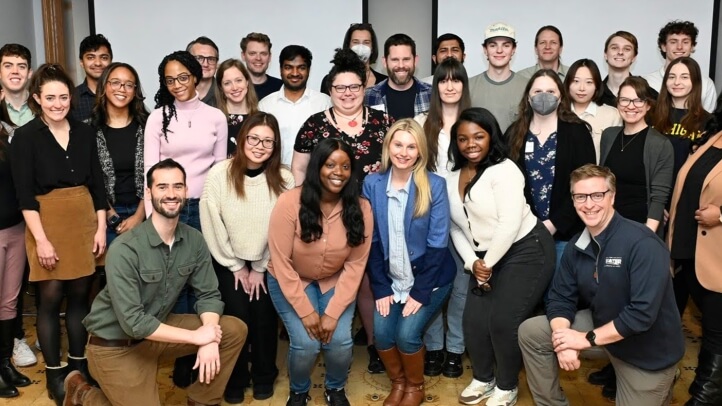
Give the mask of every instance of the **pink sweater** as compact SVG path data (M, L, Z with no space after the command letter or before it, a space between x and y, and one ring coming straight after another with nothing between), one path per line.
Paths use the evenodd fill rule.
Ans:
M172 117L168 127L167 142L162 132L162 123L163 119L162 108L155 109L148 118L145 129L144 150L144 164L145 172L156 163L167 158L172 158L178 162L184 167L187 176L188 198L200 198L202 194L205 180L210 169L214 164L226 159L228 128L225 115L218 109L201 102L197 93L194 98L185 102L174 101L178 118ZM151 211L149 196L146 196L146 213L150 215Z

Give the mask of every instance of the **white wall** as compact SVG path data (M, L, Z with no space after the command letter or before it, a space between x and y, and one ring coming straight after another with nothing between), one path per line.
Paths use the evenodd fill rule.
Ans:
M40 7L40 0L35 1L19 0L2 0L0 7L0 46L9 43L17 43L25 46L31 51L33 68L37 66L44 60L44 46L39 52L36 46L36 28L34 24L35 19L34 8L37 7L40 12L40 35L38 39L42 46L42 16Z
M633 33L639 40L639 55L632 69L635 74L646 74L659 68L664 62L657 48L656 39L660 28L670 20L679 19L693 21L700 31L697 48L693 56L699 63L703 72L709 72L709 67L712 27L713 1L648 0L644 1L613 0L599 1L557 0L553 2L534 0L496 1L490 0L439 0L438 33L451 32L463 37L467 50L466 68L471 76L487 69L481 45L484 39L484 27L497 21L505 21L516 29L518 47L512 63L512 70L520 70L535 63L534 37L538 28L544 25L553 25L559 28L564 36L563 63L569 65L581 57L595 60L604 74L606 66L603 59L604 43L609 35L618 30L625 30Z

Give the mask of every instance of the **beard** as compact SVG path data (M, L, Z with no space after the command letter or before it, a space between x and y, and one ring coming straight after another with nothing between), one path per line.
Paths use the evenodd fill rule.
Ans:
M396 71L387 69L387 73L390 81L399 86L404 86L412 81L415 73L415 68L400 70L397 72L401 72L403 71L407 73L404 79L399 78Z
M159 214L169 219L177 218L184 207L186 203L186 198L164 199L157 199L153 197L151 199L154 210ZM165 209L162 204L162 203L166 202L179 202L178 208L174 211L170 211Z
M298 91L303 90L306 88L308 79L304 80L297 85L292 84L284 78L283 79L283 85L285 89L288 89L292 91Z

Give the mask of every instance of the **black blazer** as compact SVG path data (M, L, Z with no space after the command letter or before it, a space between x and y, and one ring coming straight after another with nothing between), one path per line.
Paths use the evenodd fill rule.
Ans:
M596 164L596 154L591 134L585 124L579 123L571 123L558 120L557 129L557 148L555 166L555 174L550 201L549 219L557 230L553 238L558 241L568 241L576 234L584 229L584 225L578 216L572 202L570 190L570 175L573 170L588 163ZM526 143L522 143L517 164L525 175L525 194L526 200L534 214L539 217L534 206L524 158L525 154L524 149Z

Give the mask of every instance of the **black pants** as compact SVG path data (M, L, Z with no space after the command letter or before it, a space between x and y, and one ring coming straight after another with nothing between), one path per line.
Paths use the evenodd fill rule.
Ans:
M472 365L473 377L479 381L488 382L494 379L494 366L496 362L496 382L500 389L509 390L517 387L519 374L522 364L522 357L518 342L518 326L530 316L541 299L554 273L555 263L555 246L553 238L542 224L538 223L536 227L524 237L512 245L502 259L492 267L492 275L490 279L491 291L476 294L473 290L477 285L476 279L471 274L462 323L465 341Z
M705 288L700 284L695 272L695 259L677 261L681 266L681 270L674 278L681 278L685 281L691 297L695 304L702 314L702 340L701 347L709 351L714 354L722 355L722 293L714 292Z
M213 263L219 284L219 290L225 305L224 314L234 316L245 322L248 327L248 336L229 380L228 387L243 388L248 386L251 379L255 385L260 384L273 384L278 374L278 369L276 365L278 325L278 317L269 295L261 290L260 299L251 301L239 283L238 290L235 290L235 280L232 272L218 263L214 259ZM251 363L250 374L248 366L249 361ZM264 284L268 284L264 276Z

